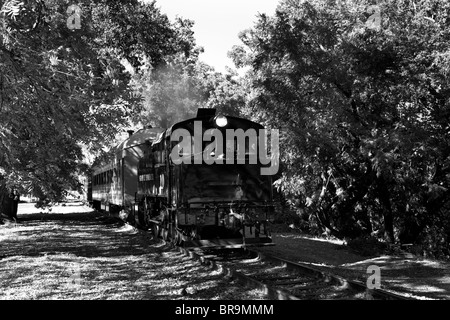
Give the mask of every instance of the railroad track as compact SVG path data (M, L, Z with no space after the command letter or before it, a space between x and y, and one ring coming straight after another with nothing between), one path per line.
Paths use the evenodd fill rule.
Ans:
M203 264L222 269L223 273L237 279L244 284L258 288L268 299L285 300L410 300L412 299L380 289L368 289L365 284L351 280L304 265L251 250L204 250L197 248L184 248L178 247L179 251L192 258L198 260Z
M364 283L346 279L340 276L323 271L304 264L289 261L285 259L265 254L254 250L245 249L215 249L175 247L178 251L190 257L214 268L222 269L223 273L232 277L244 284L260 290L268 299L277 300L416 300L409 297L402 296L382 289L369 289ZM163 243L167 242L161 239Z

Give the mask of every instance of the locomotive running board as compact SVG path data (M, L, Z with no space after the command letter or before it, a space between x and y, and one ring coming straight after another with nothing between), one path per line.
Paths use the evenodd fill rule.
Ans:
M183 247L200 247L229 248L254 247L261 246L271 246L275 245L270 238L259 238L261 239L251 238L245 239L245 244L242 238L234 238L232 239L218 239L196 240L191 240L185 241Z

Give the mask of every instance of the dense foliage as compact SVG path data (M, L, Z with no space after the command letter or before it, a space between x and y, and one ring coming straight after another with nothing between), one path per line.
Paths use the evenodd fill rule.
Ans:
M262 14L253 28L241 34L243 45L233 49L232 55L237 66L251 66L247 76L252 88L250 105L257 118L276 128L281 128L284 171L278 185L300 218L302 227L310 232L331 234L340 238L381 237L388 241L420 244L424 250L439 255L449 256L450 230L450 125L450 2L435 0L418 0L382 1L377 4L365 0L349 1L318 0L312 1L283 0L273 18Z
M131 113L138 111L137 97L129 87L133 74L138 74L147 68L163 65L167 57L178 52L188 53L192 50L190 42L182 38L180 33L152 3L144 4L136 0L118 1L78 1L75 11L71 9L72 1L47 0L31 1L1 0L0 29L0 191L15 184L25 192L30 192L44 200L57 200L62 198L67 190L81 188L78 176L86 167L83 163L82 147L98 154L105 142L113 137Z

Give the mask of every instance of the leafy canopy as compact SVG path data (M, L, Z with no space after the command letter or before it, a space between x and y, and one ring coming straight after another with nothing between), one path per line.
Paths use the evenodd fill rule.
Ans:
M80 10L79 28L72 28L75 11L67 10L73 3L69 1L49 0L29 1L1 0L0 29L0 182L2 189L15 184L43 198L57 200L64 196L65 189L80 189L78 174L86 169L83 159L82 148L97 153L127 121L129 115L139 111L139 98L129 84L132 78L145 70L165 64L167 56L180 52L187 55L191 51L190 42L182 38L178 29L151 3L144 4L133 0L121 1L115 0L80 1L76 4Z
M274 16L261 15L253 28L241 34L242 46L236 46L231 54L236 65L252 67L247 75L251 82L252 96L250 103L256 117L283 131L282 142L284 173L278 184L311 231L331 233L341 238L365 235L384 235L389 241L403 240L425 241L431 229L446 233L445 241L449 242L450 150L449 140L450 94L449 76L450 48L450 4L445 1L432 0L414 1L379 1L377 5L367 0L347 1L320 0L314 1L300 1L286 0L281 2Z

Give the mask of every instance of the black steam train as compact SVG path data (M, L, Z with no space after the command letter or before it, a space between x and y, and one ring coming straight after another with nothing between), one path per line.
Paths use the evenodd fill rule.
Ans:
M239 247L257 245L272 245L272 241L269 228L274 212L272 174L262 174L271 164L258 158L261 143L268 143L261 136L264 128L260 124L241 118L216 115L215 109L199 109L197 117L177 123L165 130L157 128L142 129L133 134L115 149L115 156L112 162L95 170L92 179L92 202L94 208L116 214L140 228L153 230L154 235L179 245L192 246Z

